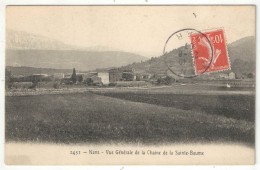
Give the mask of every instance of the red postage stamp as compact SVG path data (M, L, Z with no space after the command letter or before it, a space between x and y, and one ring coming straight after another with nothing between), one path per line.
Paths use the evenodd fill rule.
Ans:
M218 29L213 31L203 32L203 34L195 33L197 34L191 34L192 50L193 56L194 58L195 74L209 73L212 72L228 70L230 69L230 64L227 50L226 41L223 29Z

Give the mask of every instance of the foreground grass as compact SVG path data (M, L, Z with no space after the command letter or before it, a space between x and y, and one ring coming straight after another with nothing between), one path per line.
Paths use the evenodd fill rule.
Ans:
M207 114L211 114L222 115L228 118L240 119L241 120L246 120L254 122L255 120L255 95L244 95L240 94L236 95L224 94L218 94L212 95L208 94L204 95L196 94L172 94L168 93L164 94L134 93L127 93L123 92L119 93L107 92L94 92L97 94L136 102L140 102L145 103L154 104L167 107L173 107L179 109L185 110L189 110L206 113Z
M214 114L206 114L201 112L178 109L171 107L166 107L154 104L141 103L88 93L81 94L67 94L51 95L6 97L6 141L32 141L45 142L68 143L113 143L117 142L136 143L151 143L149 144L184 142L241 142L249 144L254 144L254 123L246 120L240 120Z

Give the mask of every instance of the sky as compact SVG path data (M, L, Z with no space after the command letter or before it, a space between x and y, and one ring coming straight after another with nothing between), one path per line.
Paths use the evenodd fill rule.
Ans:
M160 56L163 52L164 45L167 39L173 32L186 28L192 28L200 31L218 28L223 28L225 32L227 44L244 37L255 35L255 6L8 6L6 9L6 28L31 33L37 34L61 41L68 44L86 47L100 46L104 46L112 49L135 53L148 57Z

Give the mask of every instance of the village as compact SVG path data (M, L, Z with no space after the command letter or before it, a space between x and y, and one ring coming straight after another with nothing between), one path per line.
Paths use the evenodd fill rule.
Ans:
M231 71L228 73L221 73L209 75L207 74L201 76L197 78L185 78L176 76L167 70L165 73L159 74L153 74L149 73L139 72L132 68L126 69L115 68L109 69L104 69L93 71L85 72L77 71L74 67L70 73L60 73L46 74L46 73L26 75L12 75L11 71L6 70L6 89L21 89L52 88L56 89L60 88L81 87L138 87L158 85L166 85L179 84L183 85L188 84L196 84L211 85L227 87L227 88L234 87L255 87L254 75L249 75L245 78L237 78L235 73Z
M101 71L79 72L74 67L71 73L55 73L51 75L43 73L39 74L23 75L12 75L10 71L6 71L7 87L8 89L19 88L38 88L51 87L56 88L74 86L89 86L94 87L121 86L140 86L145 85L148 80L150 80L151 76L150 74L135 74L133 69L125 70L116 69L112 69L105 71Z

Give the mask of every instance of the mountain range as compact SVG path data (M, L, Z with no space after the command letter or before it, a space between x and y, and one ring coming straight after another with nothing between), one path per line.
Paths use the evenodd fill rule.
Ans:
M136 54L113 49L106 47L101 46L87 47L79 47L71 45L66 44L59 41L55 40L42 36L19 31L7 30L6 43L6 65L18 67L23 66L29 67L44 68L67 69L75 68L83 71L92 70L98 68L113 67L117 67L129 64L134 62L138 62L143 61L148 59L143 56Z
M173 69L179 67L178 60L175 61L176 57L171 58L170 56L178 56L180 49L185 47L180 47L160 56L149 59L140 55L116 50L101 46L95 47L80 47L68 45L56 40L53 40L45 37L27 33L10 30L7 32L6 49L6 65L13 70L18 74L22 72L24 73L28 70L38 73L44 69L35 69L38 68L53 68L45 71L46 72L61 72L61 69L66 72L70 72L72 68L83 71L101 69L114 67L118 67L125 69L133 68L137 72L157 74L168 72L165 64L165 60ZM227 49L231 64L231 70L238 75L243 75L256 72L256 46L255 37L251 36L248 36L231 43L227 45ZM193 63L192 58L189 53L186 57L189 68L187 70L188 74L193 74ZM228 73L230 71L226 71L223 73Z

